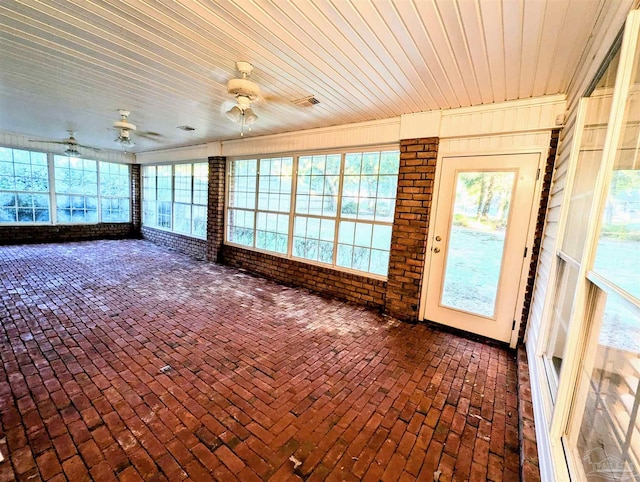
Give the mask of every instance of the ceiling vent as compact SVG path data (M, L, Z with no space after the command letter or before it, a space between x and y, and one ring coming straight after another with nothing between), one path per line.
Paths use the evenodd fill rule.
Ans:
M292 104L299 107L310 107L316 105L320 103L321 102L312 95L310 95L305 97L298 99L292 101Z

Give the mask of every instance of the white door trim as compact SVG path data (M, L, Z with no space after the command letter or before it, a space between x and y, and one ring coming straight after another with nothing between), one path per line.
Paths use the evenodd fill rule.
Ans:
M540 198L549 146L543 148L539 147L494 151L466 152L462 153L452 152L438 152L434 184L434 189L429 216L429 224L427 228L426 257L420 298L419 315L420 320L425 320L427 282L431 269L433 251L432 221L438 208L438 203L441 186L443 159L450 157L496 156L518 154L538 154L538 167L540 174L535 184L533 201L529 215L529 223L527 229L526 244L529 248L520 273L518 295L516 303L515 313L522 313L526 293L525 289L530 267L531 257ZM521 317L516 317L516 322L509 341L509 346L515 348L521 323Z

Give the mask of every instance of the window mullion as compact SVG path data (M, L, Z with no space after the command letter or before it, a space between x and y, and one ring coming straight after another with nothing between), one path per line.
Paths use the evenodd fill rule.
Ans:
M96 200L97 222L100 223L102 222L102 215L101 206L102 202L101 179L101 168L102 162L96 161L96 179L97 177L96 195L97 199Z
M256 171L255 198L254 211L253 240L253 247L256 248L257 236L257 231L258 209L259 194L260 184L260 169L261 159L258 158L256 161Z
M50 208L50 220L51 224L57 224L57 199L55 185L55 174L54 157L53 153L49 152L47 154L47 163L49 179L49 186Z
M332 266L336 266L337 261L339 229L341 216L342 194L343 187L344 183L344 171L346 155L343 151L341 154L340 174L339 177L338 196L335 219L334 234L334 248L333 253Z
M292 259L293 247L293 234L296 208L297 186L299 155L294 155L292 165L291 197L290 202L290 214L288 232L288 240L287 257Z
M191 188L190 197L190 234L193 235L194 233L194 201L195 179L195 163L191 163L191 177L190 190Z

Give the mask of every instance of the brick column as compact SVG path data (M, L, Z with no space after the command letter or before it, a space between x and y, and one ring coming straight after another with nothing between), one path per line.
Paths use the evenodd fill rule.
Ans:
M141 237L141 215L142 209L141 186L141 166L138 164L133 164L130 166L131 172L131 203L132 235L135 237Z
M427 233L435 174L439 137L400 140L400 166L393 228L392 233L390 259L384 311L394 317L409 321L417 321L420 296L425 267Z
M207 218L207 237L206 256L208 261L218 262L221 249L223 244L224 234L224 211L225 189L225 174L226 158L219 156L209 157L208 213Z
M550 145L544 175L536 226L534 243L532 249L530 268L528 276L520 328L518 338L520 342L524 342L524 336L527 326L536 277L538 261L546 222L546 217L549 200L559 138L560 134L560 129L554 129L551 133Z

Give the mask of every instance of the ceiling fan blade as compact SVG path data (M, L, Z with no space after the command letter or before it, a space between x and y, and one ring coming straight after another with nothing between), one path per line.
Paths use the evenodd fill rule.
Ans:
M161 134L156 132L151 131L141 132L137 131L134 135L140 137L154 141L159 141L161 137L162 138L165 137Z
M50 143L48 144L59 144L64 145L69 144L69 142L63 141L51 141L35 140L29 139L29 142Z
M79 147L85 149L89 149L95 151L99 151L102 149L96 147L88 146L80 144L75 144L76 147Z

